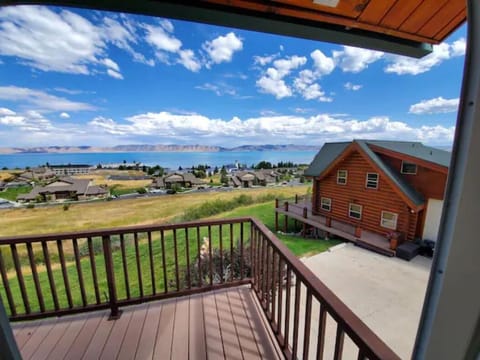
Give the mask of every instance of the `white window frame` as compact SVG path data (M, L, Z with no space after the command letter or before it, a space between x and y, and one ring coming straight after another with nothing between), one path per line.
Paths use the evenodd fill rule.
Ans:
M321 197L321 202L320 206L321 210L327 211L330 212L331 210L331 198ZM328 203L328 209L326 208L324 208L324 201L325 199Z
M378 189L379 181L379 175L378 173L374 173L368 172L366 175L366 180L365 187L369 189ZM369 180L369 175L376 175L376 179L375 181L371 180ZM369 186L369 183L373 183L374 181L375 185L376 186Z
M382 211L381 214L381 218L380 225L385 228L392 229L390 230L395 230L397 229L398 215L399 214L388 211ZM393 216L393 220L387 219L384 218L384 214L389 214ZM388 224L391 223L391 225Z
M347 184L348 172L347 170L337 170L337 184L344 185L346 185ZM340 172L345 172L345 176L340 177ZM343 179L344 179L344 182L341 182L338 180Z
M356 220L361 220L362 218L363 206L358 204L353 203L349 203L349 209L348 216ZM357 206L361 209L358 211L354 210L352 211L352 206ZM359 217L352 216L352 212L359 214Z
M405 161L402 160L401 169L401 173L404 174L412 175L416 175L418 170L418 165L414 163ZM414 165L415 167L415 172L405 172L404 169L404 164Z

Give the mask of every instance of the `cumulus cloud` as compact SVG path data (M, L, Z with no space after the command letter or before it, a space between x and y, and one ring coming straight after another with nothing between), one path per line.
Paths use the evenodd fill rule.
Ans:
M39 109L45 111L72 111L93 110L97 109L93 106L86 103L71 101L65 98L55 96L39 90L32 89L13 86L0 86L0 99L15 102L27 103L35 106Z
M174 53L178 52L182 46L182 42L174 36L165 30L163 26L144 25L147 33L146 36L146 41L159 51L164 51Z
M0 111L0 124L9 127L14 128L21 131L34 132L40 132L51 131L53 128L50 121L41 114L35 111L28 111L22 114L18 114L10 110L8 113ZM3 110L9 110L8 108Z
M359 48L347 46L343 46L343 51L333 51L333 57L337 65L341 68L343 72L347 72L358 73L366 69L371 64L381 59L385 54L382 52Z
M439 97L427 100L422 100L421 102L414 104L410 106L409 113L418 114L424 114L445 113L456 112L458 108L459 98L450 99L446 99L442 97Z
M201 69L202 65L192 50L186 49L188 50L180 50L179 53L179 58L177 61L187 69L193 72L197 72Z
M21 63L42 71L54 71L63 73L80 74L86 75L96 73L96 69L100 66L105 65L104 59L109 45L113 45L130 53L136 61L152 65L152 61L134 50L132 46L137 42L136 36L131 30L133 26L118 21L108 17L103 18L96 26L87 19L73 12L66 10L56 11L46 7L38 6L24 6L20 7L5 7L0 10L0 55L16 57Z
M403 75L407 74L412 75L417 75L428 71L445 61L452 58L462 56L465 54L465 39L462 38L450 44L446 43L442 43L438 45L434 45L432 53L422 58L417 59L401 56L389 56L389 63L384 69L386 73L394 73L399 75Z
M242 50L243 46L243 42L241 38L237 37L235 33L231 32L224 36L219 36L211 41L207 41L201 46L208 55L210 59L208 66L211 62L218 64L224 62L230 62L235 52Z
M327 114L321 114L308 117L297 115L278 115L265 113L264 116L249 118L243 120L237 117L228 120L212 118L197 114L175 114L168 112L140 114L126 118L125 121L119 122L109 118L97 117L88 124L98 132L122 137L141 136L147 136L157 139L168 139L174 137L186 142L199 141L210 142L213 138L216 142L220 138L228 144L261 143L265 143L265 138L278 139L282 142L301 143L309 142L349 140L353 138L386 139L402 139L418 140L433 144L449 144L453 140L454 128L439 125L414 127L404 122L391 120L387 117L373 117L366 120L349 119Z
M269 67L257 81L256 84L260 91L266 93L274 95L277 99L281 99L285 97L289 97L293 95L291 88L285 83L284 78L291 73L291 71L303 66L308 60L304 57L300 57L295 55L293 56L273 61L273 67Z
M70 117L70 115L68 113L64 112L62 112L59 116L63 119L69 119Z
M351 91L357 91L359 90L364 86L359 84L354 84L350 82L348 82L344 84L344 88Z
M257 55L253 57L254 63L254 65L266 66L267 65L273 61L273 60L279 56L279 54L272 54L270 55L265 55L263 56Z
M313 51L310 55L314 62L314 65L315 73L318 77L329 74L334 70L335 66L334 59L326 56L323 52L317 49L317 50Z

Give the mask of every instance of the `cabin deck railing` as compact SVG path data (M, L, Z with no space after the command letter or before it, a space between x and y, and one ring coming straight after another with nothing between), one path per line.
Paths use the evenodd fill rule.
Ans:
M398 359L394 352L373 333L368 327L258 220L247 217L241 218L160 225L125 227L112 229L32 236L0 237L0 296L12 321L42 318L110 308L110 318L119 318L123 306L143 302L181 296L223 288L251 284L281 349L288 359L322 358L325 348L327 315L336 323L333 358L340 359L344 351L343 347L345 335L353 341L359 359Z

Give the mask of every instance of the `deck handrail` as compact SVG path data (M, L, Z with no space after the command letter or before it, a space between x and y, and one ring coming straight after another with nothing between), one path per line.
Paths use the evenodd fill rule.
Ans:
M316 358L321 358L325 347L326 315L330 315L337 324L333 358L341 358L345 333L358 347L358 359L399 359L389 347L377 336L261 222L251 216L233 219L198 221L174 224L132 226L90 231L8 237L0 237L0 271L1 279L0 296L6 299L11 321L40 318L110 308L112 318L119 318L122 306L148 301L174 297L245 284L251 284L278 342L287 358L310 358L309 349L316 345ZM312 300L319 303L318 319L319 331L318 340L312 338ZM303 342L299 338L299 323L304 320ZM53 254L58 257L55 268ZM306 305L300 307L301 297ZM45 271L39 271L38 266L44 267Z

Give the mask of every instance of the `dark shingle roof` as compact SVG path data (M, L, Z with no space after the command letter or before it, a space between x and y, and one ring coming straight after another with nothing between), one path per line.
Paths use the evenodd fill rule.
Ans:
M426 146L419 142L395 141L385 141L369 140L365 140L366 143L374 145L396 152L407 155L436 164L447 167L449 167L451 155L451 152L444 150L439 149L432 147Z
M340 143L325 143L306 170L304 174L307 176L318 176L339 156L352 142L342 142Z

